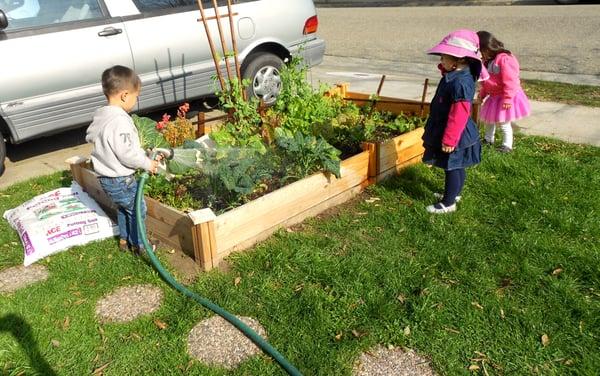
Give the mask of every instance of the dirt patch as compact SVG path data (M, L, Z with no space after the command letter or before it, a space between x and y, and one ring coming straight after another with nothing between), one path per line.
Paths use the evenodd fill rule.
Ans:
M353 370L353 376L432 376L436 375L429 365L429 360L419 356L412 350L404 350L400 348L393 348L387 349L382 346L378 346L373 349L362 354L356 363Z
M49 273L46 267L42 265L32 265L28 267L16 266L0 271L0 293L10 293L40 281L47 280Z
M199 266L191 257L179 250L166 247L165 249L160 249L161 255L164 255L170 266L175 269L175 276L178 281L185 285L189 285L193 284L201 272L201 270Z
M188 353L194 358L210 366L218 366L230 369L234 368L251 356L261 353L261 350L249 339L237 329L224 319L219 316L214 316L201 322L194 327L190 333L188 339ZM266 333L264 329L256 320L248 317L237 317L243 322L256 331L261 337L265 338Z
M127 322L135 319L142 315L150 314L159 308L163 298L163 294L161 289L152 285L138 285L134 286L123 287L115 291L111 294L101 299L96 306L96 316L103 322Z

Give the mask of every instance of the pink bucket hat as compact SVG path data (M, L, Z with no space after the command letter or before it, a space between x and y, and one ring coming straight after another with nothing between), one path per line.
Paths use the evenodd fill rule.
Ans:
M484 80L488 79L489 75L482 62L482 56L479 49L479 38L476 32L466 29L461 29L452 32L442 39L442 41L432 48L427 51L428 54L439 55L444 54L453 56L459 58L469 58L479 62L479 79Z

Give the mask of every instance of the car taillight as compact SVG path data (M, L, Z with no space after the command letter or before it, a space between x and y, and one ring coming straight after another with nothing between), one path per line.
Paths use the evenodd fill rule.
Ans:
M304 27L303 32L304 35L314 33L316 33L318 28L318 19L316 15L314 15L306 20Z

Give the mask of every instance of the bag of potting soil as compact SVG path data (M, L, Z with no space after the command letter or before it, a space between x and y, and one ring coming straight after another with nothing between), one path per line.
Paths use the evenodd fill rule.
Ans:
M118 235L118 228L99 206L77 183L73 182L71 188L60 188L38 196L13 209L7 211L2 215L18 233L21 239L24 249L24 265L27 266L43 258L74 246Z

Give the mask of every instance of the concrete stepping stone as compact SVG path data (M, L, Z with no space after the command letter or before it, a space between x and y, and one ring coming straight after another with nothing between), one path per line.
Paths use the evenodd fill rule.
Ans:
M392 348L388 349L380 345L370 350L361 354L353 369L353 376L435 376L435 372L431 369L429 360L418 355L412 350L404 350L400 348Z
M209 366L219 366L228 369L234 368L250 357L261 353L262 352L255 344L236 328L220 316L214 316L197 324L191 331L188 337L188 353L194 358ZM237 317L243 322L254 330L262 337L266 339L266 332L259 322L252 318L246 317Z
M46 266L42 265L31 265L27 267L17 266L0 271L0 293L11 293L25 287L40 281L47 280L49 273Z
M126 322L134 320L140 316L149 314L157 310L160 306L163 299L163 293L161 289L153 285L145 284L147 285L138 285L123 287L116 290L98 301L95 312L101 322Z

